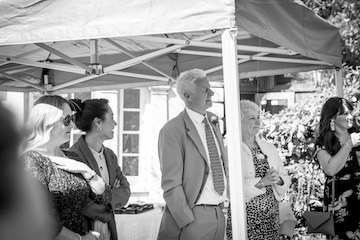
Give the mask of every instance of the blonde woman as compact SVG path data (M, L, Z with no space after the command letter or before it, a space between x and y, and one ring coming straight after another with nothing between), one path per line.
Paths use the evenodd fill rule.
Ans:
M70 139L70 133L73 127L73 115L68 101L59 96L42 96L35 104L30 114L26 127L26 147L21 159L25 162L25 168L32 178L39 182L42 187L42 197L49 199L46 209L52 216L52 220L47 227L52 233L53 239L86 240L92 240L99 239L99 234L95 232L86 232L83 226L83 217L82 213L86 203L87 197L89 197L100 203L109 203L111 200L110 187L92 170L85 164L69 158L77 158L76 154L67 152L59 148Z
M244 180L247 222L247 226L248 240L280 239L280 227L279 204L280 200L287 190L290 185L290 179L275 146L271 143L260 139L258 135L261 123L260 116L260 108L254 102L247 100L240 100L241 115L242 141L241 145L242 153L243 172ZM231 228L231 217L228 218L227 233L228 239L232 239Z

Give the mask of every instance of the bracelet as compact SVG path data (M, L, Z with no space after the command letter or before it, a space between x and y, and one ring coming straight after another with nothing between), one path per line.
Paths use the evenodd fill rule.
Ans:
M88 182L91 181L96 175L96 173L93 169L92 172L92 176L88 179L84 179Z
M344 143L345 146L351 151L352 150L347 143Z
M78 235L79 239L80 240L82 240L82 238L80 234L76 233Z

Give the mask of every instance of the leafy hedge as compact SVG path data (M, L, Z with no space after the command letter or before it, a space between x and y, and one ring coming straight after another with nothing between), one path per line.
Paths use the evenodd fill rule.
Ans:
M274 143L278 149L280 154L284 160L284 164L288 172L292 179L292 183L283 200L289 202L298 221L296 232L301 235L306 234L306 230L304 226L304 221L302 217L303 212L309 207L312 209L322 209L323 192L325 180L325 176L319 164L314 160L316 131L320 118L321 107L330 96L336 96L333 75L325 71L322 74L323 78L318 84L317 90L314 94L310 94L309 97L298 100L295 105L285 109L277 114L271 114L268 112L262 112L262 125L260 135L269 141ZM359 71L351 68L344 68L344 96L348 99L357 100L359 95Z

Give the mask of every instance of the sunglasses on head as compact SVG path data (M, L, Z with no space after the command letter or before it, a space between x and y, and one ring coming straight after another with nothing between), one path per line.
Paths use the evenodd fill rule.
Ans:
M75 115L67 115L64 119L63 117L62 123L63 121L64 126L69 126L71 121L75 123Z

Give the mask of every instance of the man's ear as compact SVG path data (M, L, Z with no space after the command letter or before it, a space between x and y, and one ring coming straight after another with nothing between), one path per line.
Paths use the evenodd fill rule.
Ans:
M184 92L184 95L185 99L189 99L190 98L190 94L188 92Z

